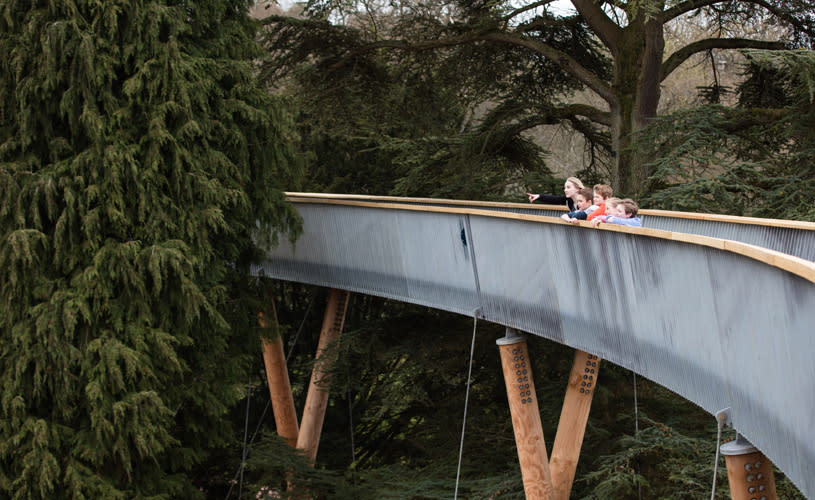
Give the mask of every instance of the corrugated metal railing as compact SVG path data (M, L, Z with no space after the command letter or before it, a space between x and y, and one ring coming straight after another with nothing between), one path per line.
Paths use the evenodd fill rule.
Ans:
M671 233L645 230L600 230L563 224L550 218L446 206L381 204L311 200L295 203L304 221L304 232L294 247L286 243L269 250L266 261L255 267L255 273L275 278L349 290L471 315L538 335L594 354L632 370L680 394L713 414L729 406L734 427L767 455L808 497L815 495L815 366L811 359L815 349L815 263L784 257L764 258L765 250L745 247L741 253L726 251L720 241L696 236L696 244L671 239Z
M643 227L705 236L743 242L810 260L815 262L815 223L796 221L782 221L766 219L687 213L657 210L642 210L640 214L643 222ZM359 201L381 203L401 203L422 206L431 206L453 208L467 208L533 215L557 217L566 212L565 208L556 206L524 203L487 202L417 198L403 198L380 196L319 194L310 193L289 193L296 199Z

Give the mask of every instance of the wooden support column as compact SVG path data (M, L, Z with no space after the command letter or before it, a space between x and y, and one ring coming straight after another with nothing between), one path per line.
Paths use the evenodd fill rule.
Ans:
M777 495L772 464L763 454L741 435L737 435L737 440L723 444L720 448L721 453L725 456L732 500L777 500Z
M524 486L526 500L553 499L553 493L548 461L540 416L525 336L520 336L513 330L507 327L507 336L496 341L499 346L501 360Z
M268 385L278 434L285 439L290 446L295 447L298 435L298 425L284 351L281 337L278 335L273 339L262 338L263 355ZM266 328L268 325L265 318L260 313L259 320L261 327ZM272 303L274 314L273 323L276 327L278 323L273 301Z
M315 363L312 373L296 445L298 449L304 450L304 455L315 461L322 427L328 400L328 387L330 383L330 371L337 354L328 348L339 336L343 326L348 302L349 292L343 290L331 289L324 316L317 352L315 356Z
M575 356L568 383L561 414L553 446L550 468L555 500L568 500L573 483L596 383L600 360L598 356L592 355L577 349Z

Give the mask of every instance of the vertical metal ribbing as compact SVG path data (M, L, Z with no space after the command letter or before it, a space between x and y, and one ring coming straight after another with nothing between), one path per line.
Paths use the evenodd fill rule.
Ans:
M483 305L482 296L474 246L474 242L472 236L472 231L470 221L470 216L466 214L465 219L466 234L472 266L475 286L477 299L478 299L478 309L473 313L475 317L482 317Z
M812 261L815 260L815 231L785 227L776 227L761 225L743 224L712 220L709 221L665 216L644 216L643 227L693 234L703 235L747 243L782 252Z

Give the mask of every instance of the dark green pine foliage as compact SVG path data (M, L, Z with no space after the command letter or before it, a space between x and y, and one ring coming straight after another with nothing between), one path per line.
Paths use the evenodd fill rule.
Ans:
M509 191L516 200L522 185L556 188L563 182L554 179L544 160L545 151L522 133L536 124L549 123L548 119L529 117L549 106L535 106L533 110L515 100L500 106L483 106L484 101L496 100L521 88L536 99L548 102L554 93L571 87L563 78L552 76L553 69L542 61L535 64L536 78L546 83L527 88L521 78L507 80L506 75L517 75L528 65L522 54L515 51L505 54L491 46L463 46L430 51L382 51L362 49L372 34L352 26L335 25L320 19L298 19L274 16L267 19L264 40L270 55L262 67L265 79L293 97L298 112L297 121L303 147L309 156L309 190L334 192L469 199L505 199ZM445 28L428 19L400 27L405 30L425 30L435 38L445 34Z
M795 50L774 52L746 51L745 80L738 88L738 106L733 108L711 104L683 110L655 120L641 135L638 144L651 155L655 173L643 201L643 206L697 212L722 213L815 221L815 163L811 160L815 154L815 62L812 51Z
M213 449L230 444L233 437L224 413L245 393L247 354L257 348L257 331L250 329L252 308L245 302L247 265L255 251L252 234L259 226L262 234L297 229L297 220L278 187L295 173L288 150L287 126L282 108L254 83L255 25L246 15L247 1L6 0L0 4L0 320L0 497L17 499L194 498L203 495L192 474Z

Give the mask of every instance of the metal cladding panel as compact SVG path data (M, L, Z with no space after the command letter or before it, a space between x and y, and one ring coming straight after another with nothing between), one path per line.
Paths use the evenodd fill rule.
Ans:
M815 262L815 231L801 228L768 226L760 224L741 223L718 220L702 219L651 214L645 215L641 213L643 227L690 234L695 234L742 242L785 253ZM550 205L515 203L504 205L486 204L482 202L470 202L462 200L432 200L428 199L359 197L359 199L372 203L398 203L406 205L474 209L542 216L558 217L567 212L566 207L555 209ZM331 195L318 195L324 199L331 199ZM350 199L341 195L336 199Z
M709 322L715 315L713 290L706 270L705 248L693 247L700 255L688 256L680 244L627 234L596 231L572 226L473 218L472 223L485 318L525 330L590 352L638 372L684 394L692 388L693 400L707 401L704 407L715 413L715 397L703 394L712 387L707 377L697 380L700 366L721 366L723 359L719 346L699 352L699 339L685 331L715 333ZM686 266L700 263L705 268L689 273ZM491 239L503 226L506 239ZM694 290L693 294L683 294L682 290Z
M537 333L557 341L563 342L562 322L559 293L577 292L576 283L566 275L569 265L559 263L570 254L568 243L553 236L552 231L561 228L544 224L526 224L486 217L471 217L471 223L481 295L481 310L483 317L516 328Z
M803 278L744 256L704 246L643 235L472 214L429 213L359 207L300 205L306 230L293 252L282 247L272 251L261 269L271 276L380 295L470 315L478 307L482 318L539 335L599 356L634 371L686 397L710 413L730 407L734 427L762 451L809 497L815 496L815 364L810 361L815 350L815 285Z
M515 213L538 216L560 217L562 215L568 213L568 209L565 206L561 209L555 210L531 206L527 208L515 206L516 207L490 207L489 210L500 212ZM484 207L474 206L471 208L484 209Z
M470 315L478 307L472 262L465 229L466 217L459 215L440 214L428 217L426 213L341 206L326 207L310 204L296 205L303 219L304 232L293 246L287 241L269 252L268 259L255 267L253 273L276 278L350 290L434 307L444 302L451 311Z
M569 212L564 203L563 208L551 209L552 205L526 204L514 203L506 206L486 205L482 203L473 202L465 200L447 200L441 199L435 200L424 198L401 198L395 199L391 197L378 198L363 197L359 200L371 203L390 204L397 203L401 205L435 207L457 208L487 210L501 212L526 214L529 215L559 217L563 214ZM320 196L324 198L332 199L331 196ZM335 199L347 199L343 197Z
M777 251L815 262L815 231L810 230L749 224L743 224L718 221L690 219L666 216L649 216L643 216L643 227L665 230L669 231L709 236L717 238L738 241Z
M733 402L734 427L754 429L753 444L760 449L771 449L781 455L776 463L810 498L815 492L815 391L811 385L815 371L812 356L815 351L815 338L812 334L815 314L815 287L812 283L744 257L730 258L712 254L710 268L711 280L722 291L716 295L717 338L729 361L722 369L728 381L729 397Z

